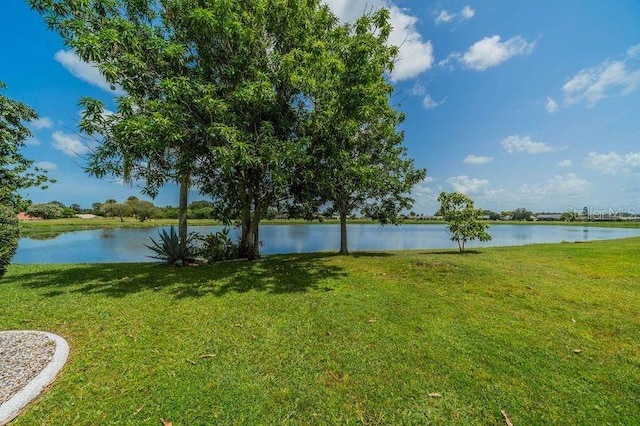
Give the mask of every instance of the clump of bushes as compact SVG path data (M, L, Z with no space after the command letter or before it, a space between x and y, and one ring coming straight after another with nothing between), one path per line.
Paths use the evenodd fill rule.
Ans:
M224 230L204 236L199 236L200 245L198 249L198 256L203 258L208 262L214 262L235 259L238 257L239 245L229 237L229 228L222 229Z
M17 249L19 240L19 231L17 215L11 208L0 204L0 278L3 276L11 260Z
M152 244L145 246L155 253L152 258L159 259L176 266L183 266L187 264L196 262L197 260L204 261L208 263L234 259L238 258L239 244L232 239L229 235L229 229L225 228L221 231L203 236L193 233L189 234L186 241L181 241L174 227L172 225L168 231L164 229L160 231L158 240L151 238Z

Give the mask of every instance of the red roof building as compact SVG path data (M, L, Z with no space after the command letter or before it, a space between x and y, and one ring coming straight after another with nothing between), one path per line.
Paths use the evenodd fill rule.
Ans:
M40 217L31 216L27 214L24 212L19 212L18 215L18 220L21 221L27 221L38 220L42 220L42 218Z

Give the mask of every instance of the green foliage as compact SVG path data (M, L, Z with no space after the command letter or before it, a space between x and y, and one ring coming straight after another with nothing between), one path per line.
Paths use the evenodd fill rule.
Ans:
M119 217L123 222L124 217L128 217L132 215L132 209L130 205L126 203L118 203L113 200L113 202L109 202L112 200L109 200L100 206L100 215L107 217Z
M516 208L511 214L511 218L512 220L521 221L529 221L533 220L533 213L525 208Z
M214 262L218 261L236 259L238 256L239 245L232 240L229 236L229 228L225 227L223 230L203 236L199 236L200 245L197 251L198 256L203 258L208 262Z
M398 212L413 203L407 193L426 173L415 169L402 144L403 134L397 129L404 117L389 104L393 87L385 80L397 55L397 48L388 45L391 29L389 11L384 9L357 21L354 25L340 26L328 7L318 0L250 0L246 1L134 0L84 1L70 0L29 0L30 4L83 60L95 63L110 84L123 89L114 114L107 114L101 101L84 97L80 102L84 112L79 129L102 142L90 158L88 172L99 177L110 175L144 182L144 191L153 197L167 181L180 184L180 236L186 238L187 189L194 186L214 199L217 216L227 223L239 218L241 230L240 255L252 259L259 256L259 224L270 208L295 197L314 206L334 202L343 218L357 208L386 223L398 221Z
M32 187L40 187L45 190L47 182L54 182L45 176L46 172L36 168L32 168L33 161L27 159L19 152L24 146L24 141L31 136L31 131L22 123L37 119L37 113L25 104L10 99L2 93L6 87L4 83L0 81L0 205L16 209L21 204L22 198L18 195L17 190Z
M167 206L160 209L160 214L163 218L168 219L178 219L179 217L179 210L177 207Z
M70 216L65 216L65 209L57 203L51 202L50 203L38 204L34 204L29 207L26 212L29 216L39 217L43 219L56 219ZM72 213L71 217L74 215Z
M164 228L159 233L159 240L157 241L150 237L153 245L144 245L156 254L149 257L162 260L170 264L178 266L182 266L194 261L196 256L196 242L197 236L193 233L188 235L186 240L180 239L173 226L171 226L168 233Z
M19 240L19 232L18 221L16 213L13 209L7 206L0 204L0 279L4 275L6 269L17 249Z
M131 214L135 217L141 222L158 217L159 213L157 207L153 203L148 201L140 200L136 197L133 196L128 198L125 204L129 207Z
M474 208L474 204L470 197L464 194L456 192L449 193L441 192L437 200L441 203L440 212L443 218L447 223L447 227L451 236L451 240L457 243L460 252L464 252L466 242L474 240L487 241L491 241L491 236L486 232L489 226L480 219L483 214L482 210Z
M337 26L328 32L324 49L320 52L321 58L312 64L311 71L314 78L309 80L309 96L313 109L308 113L307 130L311 137L308 164L301 171L301 186L297 195L304 201L314 204L318 207L330 205L341 217L341 253L347 254L346 218L356 210L382 223L398 223L400 210L412 208L413 200L409 195L413 186L425 177L425 171L416 169L402 144L405 135L397 129L404 119L404 115L395 109L391 100L393 86L386 80L397 56L397 48L388 45L388 39L391 29L389 11L382 9L371 15L364 15L352 25Z

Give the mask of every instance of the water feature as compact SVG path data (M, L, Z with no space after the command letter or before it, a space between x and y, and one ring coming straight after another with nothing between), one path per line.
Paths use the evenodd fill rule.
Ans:
M22 238L13 263L147 262L154 260L148 257L151 253L144 245L150 243L149 237L157 238L159 228L112 228L95 230L70 232L48 240ZM387 250L456 248L455 244L451 241L444 225L417 225L383 226L372 224L349 224L349 248L353 251L383 251ZM553 243L565 241L577 242L640 236L640 229L609 228L549 225L496 225L489 229L493 239L488 243L470 242L467 247L507 246L543 243ZM339 225L297 224L293 225L261 225L259 238L265 242L260 253L267 254L337 251L339 247ZM222 230L220 226L190 227L191 231L205 234ZM232 229L231 236L237 236L237 232Z

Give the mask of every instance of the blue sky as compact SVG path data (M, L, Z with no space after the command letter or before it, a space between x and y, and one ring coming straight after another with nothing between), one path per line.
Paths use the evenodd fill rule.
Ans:
M523 207L536 211L561 211L588 206L594 209L640 211L640 3L636 0L597 1L557 0L514 1L324 0L343 21L350 21L366 10L382 6L390 7L394 31L391 41L401 45L401 56L390 78L397 87L393 100L407 114L405 143L417 166L428 169L428 177L415 188L416 212L430 214L437 210L437 193L456 190L469 194L479 207L500 211ZM26 194L37 203L55 200L87 206L111 197L120 200L139 193L138 188L86 176L82 170L83 140L75 133L79 115L78 99L82 96L97 97L112 105L113 94L90 65L81 62L22 0L4 0L1 21L0 79L9 86L5 94L35 108L42 119L30 125L34 134L23 154L48 169L58 182L47 191L29 190ZM159 205L177 204L177 189L167 186L154 201ZM202 198L194 192L192 199Z

